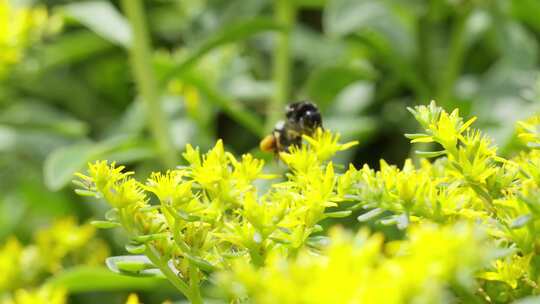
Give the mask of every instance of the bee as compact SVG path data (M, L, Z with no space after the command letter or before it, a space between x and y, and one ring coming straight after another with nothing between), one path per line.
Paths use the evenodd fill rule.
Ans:
M285 121L279 121L275 126L271 134L267 135L260 143L260 150L267 152L272 152L276 153L288 151L289 147L293 146L300 146L302 142L302 135L313 135L317 128L322 127L322 117L316 105L308 101L303 101L290 104L285 109Z

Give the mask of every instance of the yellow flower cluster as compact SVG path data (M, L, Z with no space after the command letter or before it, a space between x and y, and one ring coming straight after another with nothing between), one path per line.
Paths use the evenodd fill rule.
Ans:
M201 303L200 285L214 274L231 299L259 303L363 303L441 303L454 301L506 303L524 296L539 293L540 273L538 269L540 238L540 151L531 149L509 159L501 158L490 138L471 126L476 119L462 120L457 110L449 113L433 103L410 110L423 128L423 133L406 135L414 142L435 143L443 148L438 151L419 151L420 156L437 159L433 163L423 158L417 165L408 159L402 168L381 161L379 171L364 165L360 170L351 165L343 172L330 159L338 152L354 146L355 142L340 145L339 136L320 129L311 137L304 137L305 143L279 155L290 171L264 191L257 187L256 180L276 178L264 171L264 162L246 154L238 159L226 151L221 140L206 154L188 145L183 155L188 165L164 172L152 173L145 182L138 181L120 167L101 161L89 165L88 175L78 174L79 194L105 199L112 207L104 221L96 221L97 226L107 228L123 226L129 236L128 252L144 256L111 258L109 265L114 271L136 275L159 273L166 276L191 302ZM354 213L361 222L369 222L375 226L396 224L404 238L398 241L386 241L377 233L371 235L363 230L355 237L337 229L327 238L320 223L325 219L347 217ZM532 134L534 129L528 125L520 134ZM533 135L520 135L530 141Z
M45 9L41 8L32 8L16 4L14 0L0 0L0 77L4 75L8 72L8 68L14 64L18 63L22 58L25 50L31 42L41 35L48 17Z
M379 244L377 262L369 272L369 282L361 281L362 271L354 272L355 264L363 260L357 256L351 261L344 257L334 258L345 263L354 275L343 274L332 261L333 256L328 250L320 256L304 248L296 260L280 256L259 268L241 261L235 264L231 272L221 275L223 286L233 298L251 300L258 303L274 302L297 303L318 301L386 303L409 303L413 302L436 303L451 301L451 297L459 296L464 301L508 302L526 295L538 293L540 278L537 268L539 242L540 214L540 150L525 151L512 159L504 159L496 154L496 148L490 139L479 131L471 128L474 118L464 122L456 110L449 114L432 102L429 106L420 106L410 110L425 129L425 133L407 135L414 142L434 142L443 147L441 151L418 153L427 157L441 157L431 163L424 159L416 166L408 159L401 169L382 160L378 171L365 166L360 170L352 166L337 178L336 192L342 197L357 203L348 210L367 210L357 218L361 221L371 221L383 225L395 225L405 231L406 239L397 243L391 242L384 245L377 234L367 239ZM471 227L471 222L480 227L485 235L481 243L477 240L468 244L453 241L444 236L444 231L458 227ZM284 158L293 171L310 167L305 165L316 160L317 156L302 147L303 157L291 162ZM521 138L534 142L534 118L525 123L520 123L518 129ZM497 249L499 257L486 263L492 255L486 255L485 246ZM398 253L413 253L412 247L420 248L406 263ZM451 274L438 277L424 276L426 268L439 273ZM457 277L463 278L463 273L469 278L456 286ZM366 252L371 248L368 241L361 240ZM420 238L415 237L421 231L433 231ZM376 285L378 274L382 272L380 286ZM387 264L395 266L385 273ZM432 228L435 221L442 228ZM414 279L418 275L426 281ZM444 290L450 285L453 291ZM347 256L355 257L349 250ZM402 273L407 273L400 282Z
M386 303L451 303L452 299L447 289L453 284L471 293L473 287L472 280L473 271L482 267L490 251L483 244L483 235L468 225L462 224L453 226L420 225L410 229L408 240L385 243L382 234L369 235L368 230L362 230L354 236L342 229L335 229L330 232L330 245L325 248L321 254L316 254L306 249L302 250L296 259L291 260L279 255L274 255L262 269L241 261L232 267L235 271L219 275L220 288L229 291L232 299L249 299L249 303Z
M68 267L79 265L101 265L109 253L108 248L105 243L95 238L95 228L88 224L78 226L74 218L64 218L56 221L49 227L38 231L34 237L34 243L24 246L14 237L7 240L0 248L0 268L2 272L0 279L0 303L26 304L31 303L64 303L66 297L65 291L56 287L45 285L36 288L32 287L41 284L43 279Z
M524 121L517 122L517 134L520 139L531 148L540 148L540 115L535 115Z
M221 140L208 153L202 154L196 149L188 145L183 156L189 165L162 173L152 173L145 183L137 181L119 167L102 161L89 165L88 175L78 174L79 194L104 198L113 208L106 221L100 221L98 225L112 227L120 225L126 229L131 239L130 248L137 248L137 252L152 256L151 260L157 268L165 261L182 280L179 284L187 296L193 298L192 288L206 277L206 272L227 268L234 259L245 259L256 265L263 265L271 252L279 252L285 256L294 255L308 240L312 233L322 230L317 223L328 217L348 216L349 212L325 213L326 207L334 207L345 199L336 190L336 185L343 183L335 173L333 164L327 160L336 152L348 148L351 144L340 145L337 137L327 131L319 130L313 138L306 138L310 145L291 149L290 153L282 154L283 160L293 169L284 182L275 183L266 193L260 193L253 183L258 179L267 179L276 177L263 172L264 162L246 154L239 159L225 151ZM169 269L160 269L165 273Z
M57 288L53 288L49 286L45 285L36 289L20 289L16 291L12 297L9 297L0 301L3 304L63 304L67 303L67 295L65 291L61 289Z
M505 302L538 289L539 275L533 270L537 252L540 223L539 197L540 193L540 150L525 151L512 159L504 159L496 154L496 148L488 137L478 130L470 129L474 118L464 123L456 110L450 114L432 103L428 106L420 106L410 110L425 129L425 133L407 135L414 142L435 142L444 147L442 151L418 153L430 157L445 156L432 163L423 160L417 168L408 160L402 170L388 165L383 161L379 172L366 167L361 170L350 172L351 186L347 191L359 203L356 207L371 210L358 218L363 221L378 219L379 223L394 224L403 229L411 222L423 222L454 223L464 220L481 224L490 237L490 241L507 253L504 257L496 260L477 277L484 279L486 297L492 300ZM536 120L532 119L525 123L519 123L520 137L530 140L533 129L530 125Z

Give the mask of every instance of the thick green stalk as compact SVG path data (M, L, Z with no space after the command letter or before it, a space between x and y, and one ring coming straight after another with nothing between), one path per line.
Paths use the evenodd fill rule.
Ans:
M165 166L170 167L174 167L177 163L177 158L169 130L166 115L163 110L160 100L157 83L154 73L151 61L152 55L143 7L141 0L122 0L122 5L131 25L132 31L132 43L130 49L130 58L133 69L134 76L148 114L147 120L152 136L156 142L159 154Z
M275 0L274 11L275 20L278 25L283 27L283 31L276 33L273 68L274 95L268 110L268 119L265 128L268 132L272 128L274 123L280 119L284 108L290 96L290 78L291 70L290 41L290 34L295 21L296 9L292 0Z
M147 245L147 249L145 254L153 264L157 266L165 276L170 283L174 286L185 296L193 303L195 303L192 298L190 287L179 277L172 271L167 262L162 259L160 255L154 247L150 245Z
M168 281L183 294L186 298L191 299L191 291L189 286L177 275L173 271L168 265L168 261L164 259L155 247L149 243L146 246L145 255L152 263L154 265L159 268ZM130 223L132 219L125 211L125 209L120 209L119 214L120 218L120 222L123 227L128 234L130 239L131 239L138 235L135 231L136 230L131 227Z
M190 275L190 285L191 295L190 299L192 303L197 304L202 304L203 302L200 290L200 275L198 269L194 264L190 263L189 269Z
M454 107L451 103L452 92L454 88L457 79L462 68L466 48L465 37L466 24L470 13L467 11L458 16L455 24L454 25L450 40L448 59L437 87L436 100L446 107Z

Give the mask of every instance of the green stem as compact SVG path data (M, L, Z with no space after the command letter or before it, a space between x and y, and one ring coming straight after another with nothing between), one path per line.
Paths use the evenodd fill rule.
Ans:
M269 116L265 128L267 131L271 130L276 121L282 116L283 109L287 102L290 96L290 75L291 71L290 40L290 34L295 21L296 9L292 0L275 0L274 13L274 17L279 26L283 26L283 31L276 33L276 44L274 54L273 69L274 95L272 101L269 106L268 112Z
M259 252L259 247L255 248L251 248L249 251L252 263L256 268L262 267L264 264L264 258Z
M172 271L167 262L162 259L160 255L157 251L153 246L148 244L145 254L150 260L153 264L157 266L165 276L170 283L174 286L191 301L192 295L189 286L180 278ZM127 1L133 1L129 0Z
M200 280L198 268L194 264L190 263L189 269L190 277L190 285L191 295L190 299L192 303L197 304L202 304L203 302L200 290Z
M466 26L469 15L469 10L460 14L455 24L454 25L450 40L448 60L438 84L436 97L438 102L443 105L449 106L453 90L455 86L455 83L462 67L466 48L465 38L464 33L465 35Z
M157 144L159 154L165 166L170 167L174 167L177 163L177 158L167 123L167 118L164 112L160 101L157 84L151 61L152 55L144 12L143 6L141 0L122 0L122 5L126 15L130 22L132 30L133 38L132 44L130 48L130 57L133 69L135 79L148 113L148 122L150 130Z

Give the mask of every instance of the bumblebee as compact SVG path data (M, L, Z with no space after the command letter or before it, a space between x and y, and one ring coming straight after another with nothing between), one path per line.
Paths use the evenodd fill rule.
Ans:
M288 150L291 145L300 146L302 142L302 135L313 135L317 128L322 127L322 117L316 105L308 101L303 101L290 104L285 108L285 120L277 123L271 134L266 136L260 143L260 150L267 152L272 152L276 153L289 151Z

